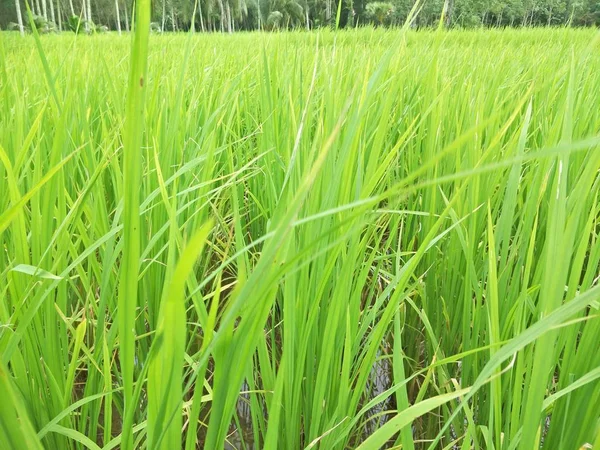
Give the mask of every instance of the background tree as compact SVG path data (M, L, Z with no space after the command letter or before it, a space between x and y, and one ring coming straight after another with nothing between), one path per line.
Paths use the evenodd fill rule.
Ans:
M196 16L196 31L207 32L229 32L267 28L303 28L308 29L334 25L340 0L199 0ZM600 26L600 0L449 0L445 26L460 27L553 26L565 25L578 26ZM129 20L133 4L131 0L46 0L29 0L33 15L42 16L47 23L58 24L58 30L72 16L82 16L88 24L94 23L107 26L113 30L129 30ZM402 25L416 0L341 0L340 27L374 24L379 25ZM190 30L195 0L156 0L152 20L158 23L161 31L179 31ZM24 21L24 3L20 0L0 0L0 28L5 29L13 22L13 29L26 29L28 25ZM445 0L424 0L421 10L413 25L417 27L429 27L438 25Z
M367 4L366 11L366 15L378 25L383 25L391 22L392 18L392 14L394 11L394 7L392 3L384 2L372 2Z
M20 4L19 0L15 0L16 14L17 17L19 30L22 36L24 34L24 30L22 16Z

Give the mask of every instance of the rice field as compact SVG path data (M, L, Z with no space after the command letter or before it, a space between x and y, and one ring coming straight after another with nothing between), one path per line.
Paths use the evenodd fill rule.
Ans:
M8 449L409 449L600 449L600 188L600 36L597 30L541 29L469 31L417 31L370 29L312 32L151 35L146 45L141 28L136 38L111 34L93 36L0 34L0 449Z

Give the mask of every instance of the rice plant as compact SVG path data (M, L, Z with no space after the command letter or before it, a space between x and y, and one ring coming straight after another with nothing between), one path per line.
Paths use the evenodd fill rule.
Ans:
M0 35L0 448L5 449L301 449L571 449L600 448L600 219L600 59L600 37L595 30L543 29L476 31L418 31L373 29L222 35L149 35L148 1L137 0L135 35Z

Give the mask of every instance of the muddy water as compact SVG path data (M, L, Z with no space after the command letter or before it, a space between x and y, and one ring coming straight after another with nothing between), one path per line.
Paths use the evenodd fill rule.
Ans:
M390 358L381 358L376 361L371 370L369 381L366 390L367 402L379 395L391 387L393 383L393 367ZM366 416L372 418L366 423L364 431L365 436L369 436L388 421L393 413L389 412L395 409L394 396L390 396L382 402L377 404L367 412ZM378 354L378 359L382 356Z
M229 435L225 446L225 450L258 450L259 448L254 442L250 404L250 395L248 392L250 389L248 383L244 380L237 402L236 409L239 424L239 428L235 423L231 426Z
M254 441L250 408L250 396L247 392L249 388L248 384L244 381L236 407L239 425L232 423L224 450L258 450L261 448ZM365 404L391 387L393 382L393 368L391 360L386 354L391 351L388 344L384 344L383 350L378 352L378 358L372 367L365 391ZM394 397L392 396L376 405L366 413L366 418L372 418L366 421L363 432L365 438L373 433L390 419L393 415L396 407ZM393 447L393 442L389 442L384 448L389 448Z

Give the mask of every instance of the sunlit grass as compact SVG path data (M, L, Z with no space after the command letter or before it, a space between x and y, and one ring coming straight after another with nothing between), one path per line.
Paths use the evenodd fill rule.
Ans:
M0 449L150 448L321 448L415 448L578 449L586 443L600 445L599 262L600 68L598 32L590 30L539 30L407 32L365 29L359 31L150 37L145 74L143 45L116 35L39 37L0 34L0 397Z

